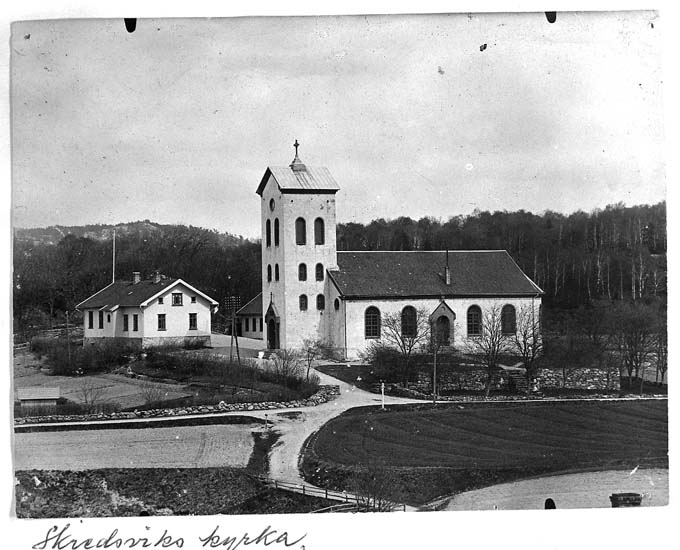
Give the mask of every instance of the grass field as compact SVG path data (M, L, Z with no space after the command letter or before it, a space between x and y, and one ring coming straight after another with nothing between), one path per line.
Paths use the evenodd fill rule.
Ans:
M407 502L420 504L442 495L510 480L553 472L595 469L632 468L639 464L668 465L667 401L596 402L575 401L571 402L527 404L508 403L437 407L419 406L382 411L375 408L352 409L332 420L308 441L302 470L311 481L334 488L348 483L356 471L377 464L396 475L401 486L394 489L393 498L400 497Z

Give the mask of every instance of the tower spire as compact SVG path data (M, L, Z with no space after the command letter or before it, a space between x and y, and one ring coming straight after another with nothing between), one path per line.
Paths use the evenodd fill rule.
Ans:
M295 156L291 164L290 163L290 168L294 171L302 171L306 170L306 166L301 161L298 155L298 149L299 145L300 145L296 139L293 145L295 149Z

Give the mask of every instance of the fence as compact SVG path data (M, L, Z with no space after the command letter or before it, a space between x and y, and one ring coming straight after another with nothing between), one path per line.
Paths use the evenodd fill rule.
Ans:
M277 480L261 476L258 478L267 485L276 489L280 489L304 495L338 501L355 506L357 510L371 510L371 506L366 505L366 499L358 495L352 494L345 491L336 491L303 484L305 483L295 483ZM392 511L406 511L406 505L398 503L389 503L388 508ZM319 513L324 510L328 511L332 508L336 508L336 506L332 506L327 509L318 510ZM337 511L347 511L349 510L339 509Z

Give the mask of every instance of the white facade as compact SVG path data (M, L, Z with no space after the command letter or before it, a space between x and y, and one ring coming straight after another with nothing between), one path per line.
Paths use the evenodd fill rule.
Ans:
M328 310L328 300L326 295L327 271L336 267L336 231L335 197L333 192L303 193L282 192L271 175L261 194L262 236L262 295L265 341L276 340L274 348L295 348L300 346L305 338L318 338L322 336L324 318ZM300 218L305 221L305 244L296 244L296 221ZM324 221L323 244L315 244L315 223L318 218ZM307 310L301 311L299 298L303 295L307 297ZM300 264L305 264L306 280L301 281L299 276ZM317 298L320 294L324 299L324 310L317 309ZM277 219L279 228L279 244L276 246L275 231ZM316 276L317 266L321 264L322 280L318 281ZM270 224L270 241L267 245L267 220ZM277 316L267 315L271 303ZM277 331L279 335L272 335L272 328Z
M87 307L88 299L78 307L83 312L84 326L84 344L91 344L108 339L127 340L132 344L143 347L166 344L178 344L199 341L210 346L211 326L211 312L216 309L218 303L181 280L177 280L174 284L164 288L136 306L112 305L108 307Z
M472 306L479 306L482 317L492 309L499 311L506 305L513 306L517 315L531 311L535 318L539 318L542 291L526 277L505 251L494 251L504 256L503 270L486 269L482 272L504 281L505 270L512 271L524 287L515 294L504 284L494 286L492 292L478 292L485 297L474 297L478 279L468 277L468 289L457 295L450 289L448 251L446 255L446 265L437 266L446 273L439 292L430 291L423 297L413 298L394 296L383 298L379 293L367 297L363 287L345 296L327 272L339 272L336 245L336 206L335 197L338 187L325 169L306 169L297 156L289 168L267 169L257 191L261 198L262 258L262 295L263 337L269 349L292 349L301 347L304 338L323 340L349 360L357 358L375 338L366 338L365 315L367 307L377 307L381 315L400 312L408 305L432 315L445 302L446 316L450 323L450 346L462 350L470 337L467 333L467 311ZM305 219L306 235L304 245L296 242L296 219ZM315 244L315 219L322 219L324 226L323 244ZM387 274L400 260L381 266L380 273ZM306 267L306 280L301 280L300 267L303 263ZM321 265L322 280L316 280L316 265ZM406 278L418 284L418 272ZM367 272L365 281L379 280ZM428 264L427 269L431 273L436 267ZM300 300L306 296L306 309ZM322 296L322 303L317 304L318 296ZM384 287L392 286L389 279Z

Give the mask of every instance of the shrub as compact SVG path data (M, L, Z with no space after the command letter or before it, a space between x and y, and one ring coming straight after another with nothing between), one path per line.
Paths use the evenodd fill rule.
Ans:
M52 374L65 375L75 375L106 371L128 362L135 353L135 349L128 343L115 340L104 342L100 344L83 347L73 340L69 342L66 338L52 339L40 339L33 340L32 345L35 354L47 356L47 363L52 369Z

